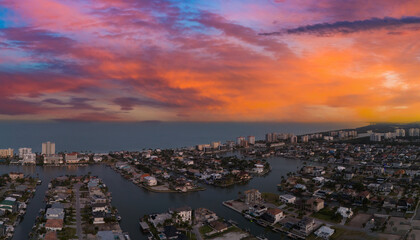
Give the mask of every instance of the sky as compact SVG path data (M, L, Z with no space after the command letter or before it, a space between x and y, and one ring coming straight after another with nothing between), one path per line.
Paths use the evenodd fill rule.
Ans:
M420 120L420 0L145 0L0 0L0 120L115 121L219 121L262 122L411 122Z

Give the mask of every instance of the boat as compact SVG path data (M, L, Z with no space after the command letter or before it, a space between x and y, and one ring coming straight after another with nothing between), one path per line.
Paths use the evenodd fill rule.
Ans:
M269 239L264 236L263 235L255 237L260 240L267 240Z
M117 217L117 221L121 221L122 219L123 218L119 215L117 215L116 219Z

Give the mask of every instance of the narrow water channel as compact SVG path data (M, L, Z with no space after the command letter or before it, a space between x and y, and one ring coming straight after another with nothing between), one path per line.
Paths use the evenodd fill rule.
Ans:
M27 212L23 220L17 227L14 235L13 240L19 240L26 239L32 227L36 217L40 209L45 207L44 196L46 190L49 182L55 177L63 175L83 175L89 173L101 177L112 193L113 200L112 204L118 209L122 217L121 226L124 231L129 232L132 239L146 239L139 229L138 218L146 214L165 212L171 207L190 206L193 208L205 207L214 211L220 216L226 219L231 219L238 223L241 228L249 230L256 236L263 234L270 239L288 239L280 234L265 231L265 229L244 219L241 215L223 206L222 202L228 200L237 198L238 193L253 188L259 189L262 192L277 192L276 186L281 180L281 176L285 176L288 172L293 171L300 167L302 162L295 160L274 157L268 159L272 167L271 173L264 177L255 178L245 185L240 185L229 188L218 188L210 186L204 186L208 189L205 191L189 193L157 193L149 192L135 185L104 165L95 165L80 167L68 167L12 166L0 166L0 174L7 173L13 171L19 171L35 177L37 176L42 180L42 184L37 187L37 191L34 197L29 203Z

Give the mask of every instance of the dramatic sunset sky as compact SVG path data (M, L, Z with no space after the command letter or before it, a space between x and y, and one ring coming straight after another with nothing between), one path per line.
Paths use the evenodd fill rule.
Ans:
M379 121L407 122L420 120L420 0L172 0L0 0L0 120L72 120L95 121L258 121L319 122Z

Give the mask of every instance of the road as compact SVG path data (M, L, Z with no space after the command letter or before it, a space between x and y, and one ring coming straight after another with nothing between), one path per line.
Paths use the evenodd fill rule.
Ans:
M420 220L420 209L419 207L420 201L418 201L414 211L414 213L411 219L410 220L411 223L413 220Z
M196 236L197 240L203 240L199 231L199 227L200 226L196 225L194 226L193 227L193 232Z
M78 239L82 240L82 229L81 218L80 201L80 183L79 183L74 186L75 188L76 206L76 233L78 237Z

